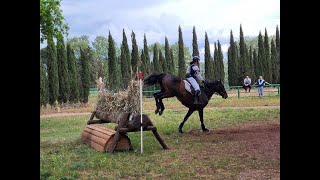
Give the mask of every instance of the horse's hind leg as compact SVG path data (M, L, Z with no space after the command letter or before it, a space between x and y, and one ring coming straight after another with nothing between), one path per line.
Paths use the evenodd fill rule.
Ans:
M201 124L202 131L204 132L208 132L209 131L205 126L203 120L204 122L203 117L203 109L200 109L198 110Z
M158 103L160 103L158 98L157 97L158 94L162 92L157 92L159 93L155 93L153 94L156 102L156 107L155 114L157 114L161 108L161 105Z
M163 115L162 114L165 108L164 105L161 98L160 100L159 98L159 102L160 108L159 115Z
M191 110L189 109L182 122L180 123L179 128L178 128L180 133L184 133L182 131L182 128L184 124L188 119L190 116L194 111L195 110Z

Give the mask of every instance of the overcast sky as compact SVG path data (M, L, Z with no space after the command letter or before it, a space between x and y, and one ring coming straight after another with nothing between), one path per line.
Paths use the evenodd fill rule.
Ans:
M277 24L280 31L280 0L179 0L119 0L115 1L109 0L62 0L61 5L62 13L66 20L70 28L68 38L76 36L89 35L91 42L99 35L107 37L109 29L119 48L122 38L122 31L124 27L130 48L131 50L131 39L130 35L133 30L136 35L136 39L139 47L143 47L143 35L146 34L148 45L157 42L164 44L165 35L168 39L170 45L178 41L178 26L180 25L182 29L184 44L190 47L190 52L192 52L192 30L194 25L196 29L199 49L203 58L205 32L207 32L211 50L211 54L213 54L213 44L219 40L225 53L229 45L230 33L232 29L235 40L239 39L240 24L242 24L243 32L245 36L258 36L260 30L263 34L266 27L269 36L275 34Z

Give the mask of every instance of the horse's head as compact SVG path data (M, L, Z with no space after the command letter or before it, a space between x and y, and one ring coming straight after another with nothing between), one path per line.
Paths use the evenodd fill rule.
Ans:
M221 96L225 99L228 97L227 93L222 82L220 81L216 81L206 84L206 87L212 91L212 92L217 94Z

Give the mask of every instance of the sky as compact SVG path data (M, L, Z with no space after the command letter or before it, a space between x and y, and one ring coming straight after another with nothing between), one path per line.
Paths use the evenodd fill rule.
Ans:
M193 26L195 26L200 54L201 59L203 61L205 32L207 32L212 56L215 42L220 41L224 55L229 47L230 35L230 31L233 31L234 40L239 40L240 26L241 23L244 36L258 37L260 30L263 36L266 28L269 35L275 35L277 24L280 31L280 0L181 0L119 0L115 1L111 0L62 0L61 5L62 13L66 22L70 28L68 38L76 36L88 35L91 42L98 36L105 36L107 39L109 30L119 48L122 41L122 32L124 28L128 41L129 47L131 50L131 31L135 33L138 46L143 48L143 37L145 32L148 45L157 42L164 44L166 36L170 45L178 41L178 27L181 26L183 39L184 44L190 48L192 54L192 34Z

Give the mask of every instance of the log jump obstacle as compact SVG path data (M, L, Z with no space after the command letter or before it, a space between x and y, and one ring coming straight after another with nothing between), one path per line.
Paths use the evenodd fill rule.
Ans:
M97 115L95 110L93 111L91 116L87 123L87 125L83 131L81 139L86 144L101 152L106 152L113 153L114 151L133 150L130 139L127 135L128 132L139 132L141 125L140 118L141 120L141 114L124 113L121 118L117 121L117 125L114 130L95 124L110 123L115 121L110 121L110 118L101 118L101 116ZM155 137L161 145L163 149L170 149L165 143L158 133L156 128L151 121L147 115L143 114L142 116L143 122L142 126L144 131L152 131ZM94 119L94 117L99 117L102 119Z

